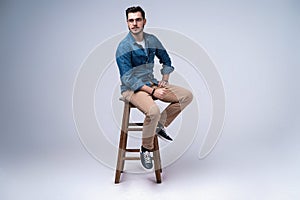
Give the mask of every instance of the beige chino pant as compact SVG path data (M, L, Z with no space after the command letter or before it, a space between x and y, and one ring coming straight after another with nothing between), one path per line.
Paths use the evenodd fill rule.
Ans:
M165 102L170 103L161 113L158 106L151 96L151 95L146 92L142 91L135 92L131 91L126 91L121 94L126 100L130 102L145 114L142 138L142 146L150 150L154 149L153 148L153 142L154 136L156 132L156 129L158 122L167 128L171 123L186 106L192 101L193 97L192 93L188 90L184 88L178 86L172 85L168 85L165 87L168 91L164 98L159 100ZM152 86L152 88L156 88L158 86Z

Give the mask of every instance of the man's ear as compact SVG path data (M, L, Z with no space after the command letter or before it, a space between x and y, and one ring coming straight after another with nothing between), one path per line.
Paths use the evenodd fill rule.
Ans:
M147 21L145 18L144 21L143 25L145 26Z

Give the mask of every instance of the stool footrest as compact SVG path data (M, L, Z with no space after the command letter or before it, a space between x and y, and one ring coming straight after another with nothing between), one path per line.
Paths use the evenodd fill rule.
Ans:
M143 131L143 128L127 128L127 131Z
M126 149L126 152L140 152L140 149Z
M140 157L125 157L122 159L127 160L140 160Z
M132 126L143 126L143 123L139 122L135 122L137 123L130 123L127 125Z

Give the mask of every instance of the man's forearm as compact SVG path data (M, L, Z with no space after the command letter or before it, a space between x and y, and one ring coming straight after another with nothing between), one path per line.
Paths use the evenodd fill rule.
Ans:
M163 82L164 81L168 81L169 79L169 74L164 74L162 77Z
M153 88L150 87L146 85L143 86L139 89L142 91L144 91L150 94L153 92Z

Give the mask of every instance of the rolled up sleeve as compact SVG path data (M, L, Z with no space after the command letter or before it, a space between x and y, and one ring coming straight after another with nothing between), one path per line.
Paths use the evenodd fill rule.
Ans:
M162 75L167 74L169 74L174 71L174 67L173 66L163 65L162 64L162 69L160 70Z

